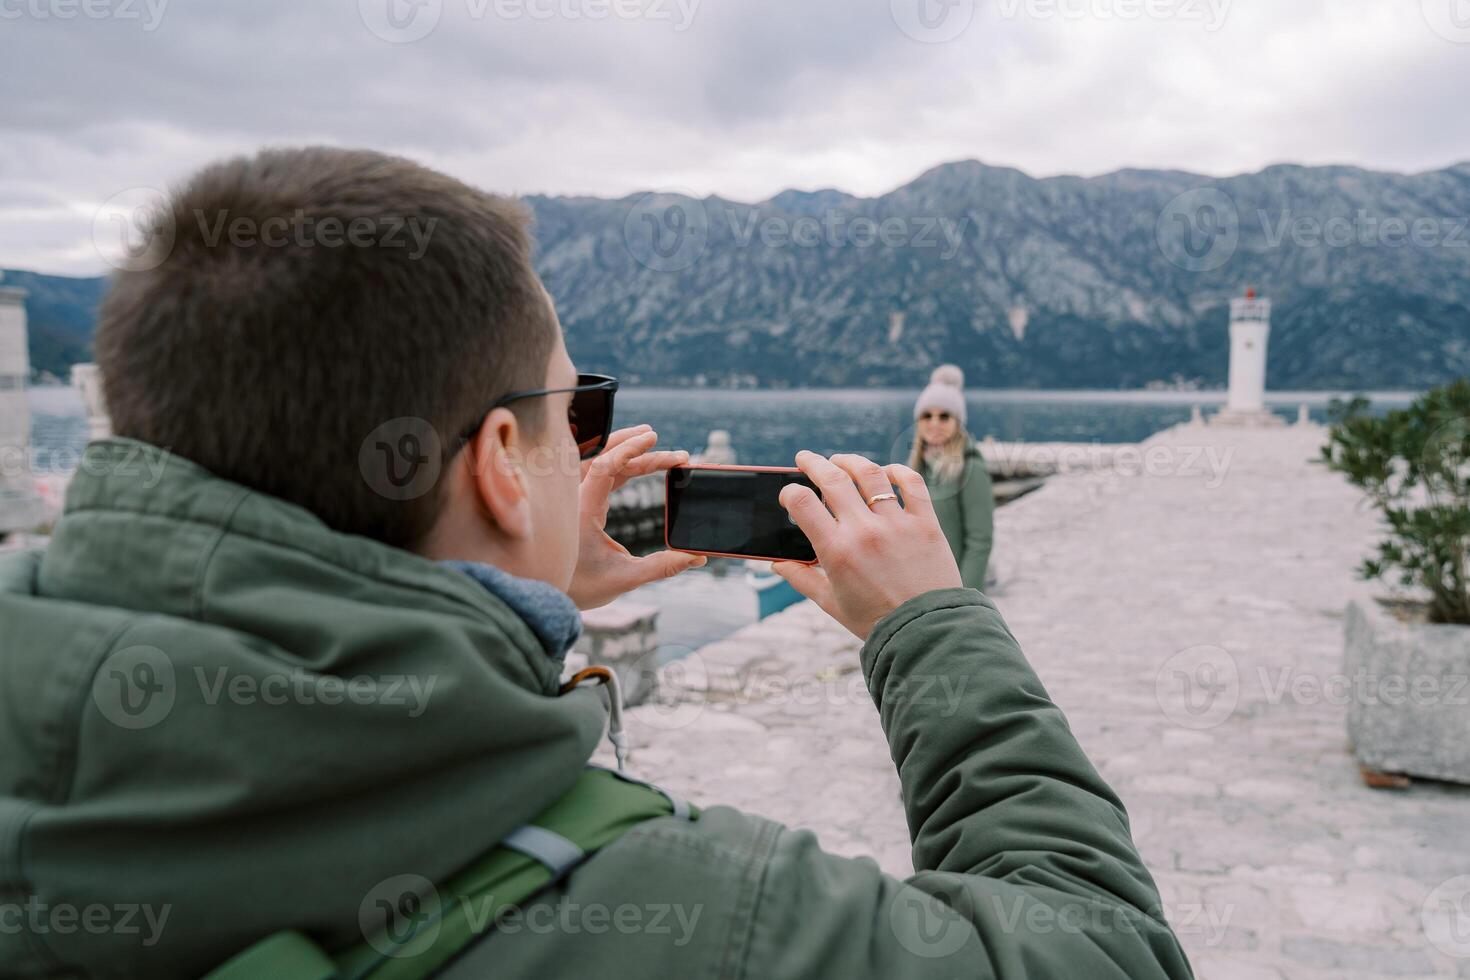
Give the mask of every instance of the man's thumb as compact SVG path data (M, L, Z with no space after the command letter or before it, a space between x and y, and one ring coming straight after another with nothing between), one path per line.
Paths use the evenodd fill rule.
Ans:
M644 557L638 560L640 578L646 582L650 582L665 578L670 578L688 570L704 566L708 560L703 556L665 550Z

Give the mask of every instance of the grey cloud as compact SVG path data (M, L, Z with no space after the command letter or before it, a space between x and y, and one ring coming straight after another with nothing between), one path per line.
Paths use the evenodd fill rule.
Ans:
M883 193L945 160L975 157L1039 174L1095 174L1130 165L1232 174L1284 160L1426 170L1470 157L1461 93L1470 87L1470 45L1451 43L1428 29L1415 2L1400 0L1233 0L1223 29L1207 34L1198 24L1002 15L999 0L977 0L974 21L951 43L925 44L899 30L887 0L699 0L687 31L668 22L493 16L493 3L581 4L622 0L441 0L439 25L423 40L394 45L371 33L355 0L326 4L263 0L240 4L169 0L155 31L136 21L8 18L3 13L50 0L0 0L0 264L89 272L87 208L128 187L165 185L211 159L268 144L319 142L372 146L410 155L494 190L618 196L650 188L677 188L750 202L789 187L833 186L861 194Z

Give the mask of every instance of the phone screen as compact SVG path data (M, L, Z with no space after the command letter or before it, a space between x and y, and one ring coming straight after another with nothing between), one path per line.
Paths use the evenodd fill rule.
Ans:
M688 467L677 467L668 471L666 533L667 544L671 549L772 560L815 562L816 555L804 533L793 523L778 501L781 489L792 482L816 489L806 476L797 470L769 471Z

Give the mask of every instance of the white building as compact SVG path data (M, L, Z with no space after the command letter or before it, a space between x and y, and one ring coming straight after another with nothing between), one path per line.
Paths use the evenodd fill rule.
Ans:
M36 490L30 466L30 418L27 389L30 372L26 310L24 304L26 290L0 285L0 534L34 528L44 520L45 510Z
M1231 302L1229 381L1227 407L1210 419L1213 425L1275 426L1284 424L1284 420L1266 408L1264 403L1271 308L1271 300L1258 298L1251 288L1243 299L1236 299Z

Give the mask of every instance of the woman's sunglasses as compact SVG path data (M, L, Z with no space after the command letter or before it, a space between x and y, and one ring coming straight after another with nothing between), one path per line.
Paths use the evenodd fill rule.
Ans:
M937 413L927 412L920 416L921 420L927 421L936 419L941 422L947 422L951 420L952 416L949 412L941 412Z
M619 380L609 376L593 374L578 375L578 385L568 388L538 389L515 392L502 396L480 413L476 422L461 434L461 442L468 442L478 433L486 416L495 409L523 399L561 393L572 393L568 421L582 461L593 458L605 448L612 429L614 395L619 387Z

